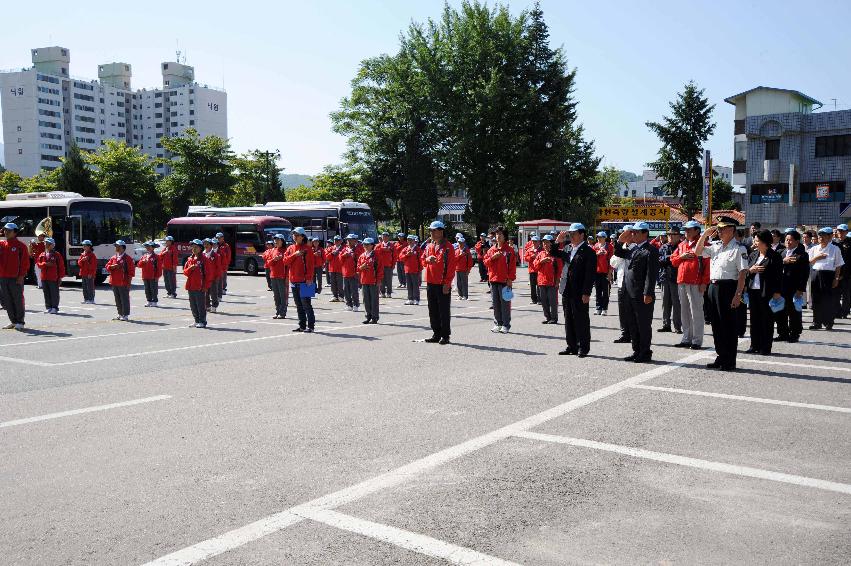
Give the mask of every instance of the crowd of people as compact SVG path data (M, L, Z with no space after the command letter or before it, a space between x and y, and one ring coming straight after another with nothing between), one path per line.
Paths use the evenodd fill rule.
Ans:
M443 222L432 222L425 242L414 235L383 233L377 241L352 234L337 236L326 246L299 227L292 230L290 243L284 234L273 235L262 255L268 288L274 294L274 319L286 318L291 295L299 325L292 331L310 333L316 328L312 301L326 282L331 302L344 302L346 310L365 313L364 325L379 323L381 298L393 298L395 273L398 280L395 290L406 290L404 305L419 305L424 277L432 336L424 342L448 344L451 336L451 301L453 286L459 300L469 300L469 275L478 262L480 282L489 285L494 333L509 334L512 322L513 286L521 260L527 263L532 303L541 305L544 324L559 324L559 301L564 319L566 347L558 354L588 357L591 345L590 306L593 292L597 316L607 316L612 286L616 284L620 335L614 342L631 344L632 353L623 359L638 363L652 361L652 323L658 291L662 300L662 326L656 331L681 335L677 348L703 349L704 323L710 323L717 357L708 368L735 370L738 341L745 333L750 312L750 354L771 355L774 341L797 342L803 331L802 310L812 308L813 320L810 330L832 329L836 318L847 318L851 309L851 242L846 224L811 232L792 228L768 231L755 222L747 239L732 218L723 217L705 231L693 220L651 240L649 224L640 221L611 236L604 231L590 237L584 225L575 222L564 233L534 234L521 250L514 246L504 226L482 234L472 248L460 232L450 243ZM48 314L59 313L59 287L67 266L52 238L41 236L26 246L17 237L17 225L8 223L0 247L0 299L10 321L5 329L24 329L23 283L32 261ZM135 263L122 240L114 242L115 254L105 262L119 321L129 321L131 284L139 269L148 307L158 307L161 278L168 298L177 298L178 249L169 235L161 248L153 241L144 242L145 254ZM211 238L194 240L181 269L195 328L205 328L208 313L216 313L227 287L227 271L232 252L222 232ZM85 240L78 264L84 304L94 304L98 261L91 241Z

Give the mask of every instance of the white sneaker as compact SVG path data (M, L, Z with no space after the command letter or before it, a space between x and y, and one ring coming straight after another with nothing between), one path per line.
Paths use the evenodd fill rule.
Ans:
M210 312L215 313L217 312L217 307L211 307Z
M125 316L127 315L120 317L120 320L125 321L129 321L129 316Z
M25 324L23 323L18 323L14 325L14 328L17 330L22 330L25 328Z
M607 311L605 310L602 311L602 316L607 316Z
M494 333L498 333L502 331L502 327L497 325L496 325L491 328L491 332Z
M503 326L502 328L501 326L499 332L503 334L505 334L509 333L509 327Z
M144 307L149 307L152 305L150 304L152 303L148 302L144 304Z
M3 327L3 329L15 329L16 327L17 326L13 323L10 323Z
M195 326L193 327L198 328L202 328L205 326L201 323L197 323L193 325Z
M353 309L353 307L351 306L346 306L346 311L352 311Z
M415 305L420 305L420 301L418 299L416 302L415 300Z
M158 307L158 301L157 303L156 301L151 304L152 307Z
M360 311L360 307L358 306L354 306L353 309L354 312L358 312Z
M50 308L50 313L53 314L58 314L58 312L59 312L57 308L52 308L51 310Z
M81 301L80 304L89 304L89 301L85 300L83 301Z

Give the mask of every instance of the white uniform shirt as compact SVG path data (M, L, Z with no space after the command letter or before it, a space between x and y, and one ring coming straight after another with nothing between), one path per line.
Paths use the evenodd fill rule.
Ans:
M826 248L822 248L820 244L814 246L808 250L810 261L816 255L820 253L824 253L828 256L811 264L812 270L817 271L825 270L828 271L835 271L844 265L844 261L841 255L841 251L837 246L832 243L828 243Z
M719 241L709 245L705 245L702 256L710 259L710 280L738 280L740 271L748 269L747 258L745 257L746 249L734 238L725 246Z

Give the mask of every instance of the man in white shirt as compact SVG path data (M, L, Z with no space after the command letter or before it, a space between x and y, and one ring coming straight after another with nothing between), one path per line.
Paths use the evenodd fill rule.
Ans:
M838 291L841 269L844 264L840 249L831 242L833 231L831 227L823 227L818 232L818 244L809 249L808 253L811 269L814 274L812 282L813 323L809 330L832 329L836 313L835 295Z

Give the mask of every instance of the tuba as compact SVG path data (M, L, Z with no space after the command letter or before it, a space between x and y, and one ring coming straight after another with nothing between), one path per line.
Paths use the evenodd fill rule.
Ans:
M46 217L38 223L35 229L35 235L38 236L43 234L47 237L52 237L53 233L52 225L52 221L50 217Z

